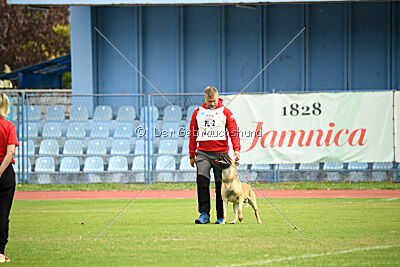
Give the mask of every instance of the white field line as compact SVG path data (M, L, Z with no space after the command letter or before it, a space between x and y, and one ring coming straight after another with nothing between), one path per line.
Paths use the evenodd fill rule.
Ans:
M382 249L387 249L400 246L400 243L395 245L378 246L370 247L357 248L346 250L329 252L317 254L305 254L298 256L294 256L281 258L264 260L260 261L256 261L247 263L239 264L224 265L220 265L217 267L224 266L243 266L260 265L272 263L276 262L289 261L300 259L304 259L311 258L328 256L333 255L337 255L350 253L357 252L373 250Z

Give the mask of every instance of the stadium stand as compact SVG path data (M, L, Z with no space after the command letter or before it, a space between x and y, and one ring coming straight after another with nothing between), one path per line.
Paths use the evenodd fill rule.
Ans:
M72 106L72 108L70 112L70 120L73 121L86 121L89 119L88 110L86 106Z
M116 120L119 121L128 121L132 122L135 121L136 117L136 111L134 107L132 106L122 106L120 107L119 107Z
M180 121L182 117L182 109L180 106L176 105L174 107L172 106L168 106L164 109L163 120L164 121Z
M54 173L55 171L55 165L54 158L50 157L40 157L36 159L35 166L35 172L38 173Z
M130 140L113 140L112 142L110 155L129 155L130 153Z
M103 160L101 157L87 157L85 160L83 172L86 173L99 173L104 171L104 167Z
M55 105L57 106L52 106L48 107L46 116L46 120L49 121L54 121L61 122L65 120L65 115L64 108L61 106Z
M40 122L41 120L41 111L39 106L28 106L28 112L27 117L28 115L28 121L31 122Z
M66 132L66 137L70 139L82 139L86 137L86 134L85 125L83 121L81 122L73 122L68 125L67 134Z
M93 120L98 121L108 121L112 120L113 116L112 112L112 108L109 106L103 105L101 106L97 106L94 113Z
M110 131L109 124L107 123L100 122L96 122L91 125L90 134L90 138L93 139L105 139L109 137L110 135Z
M41 141L39 149L39 155L41 156L46 155L50 155L54 156L59 155L59 145L57 140L51 139L46 139Z
M108 171L111 172L127 172L128 170L128 162L126 157L120 156L113 156L109 158Z
M133 128L132 124L128 123L125 123L117 122L115 125L113 138L114 137L116 139L128 139L132 138L133 134Z
M62 158L60 166L60 173L68 173L77 174L80 172L80 168L79 159L75 157L66 157Z
M42 133L42 138L58 139L62 137L62 124L57 122L46 122L44 125Z
M95 156L93 155L100 156L105 156L107 153L107 141L103 140L90 140L88 144L86 155Z
M83 145L81 140L66 140L66 141L63 148L63 155L66 156L83 156Z
M323 170L336 171L338 171L343 170L344 164L341 162L325 162L323 166Z
M146 107L142 107L140 110L140 121L144 122L145 120L146 117L147 119L148 110L152 113L148 114L150 115L150 119L154 120L152 121L157 121L159 117L159 111L157 107L155 106L151 106L149 110L147 106Z
M161 140L159 146L158 154L177 154L178 152L178 146L175 140L173 139L169 139L171 140Z
M302 171L315 171L319 170L319 162L316 162L312 163L301 163L299 166L299 170Z

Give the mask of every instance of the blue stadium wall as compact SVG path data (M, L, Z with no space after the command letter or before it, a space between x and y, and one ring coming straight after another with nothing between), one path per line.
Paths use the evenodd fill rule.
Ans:
M400 88L400 3L382 3L351 3L271 5L258 6L254 9L240 8L233 6L197 6L135 7L107 6L101 7L71 6L72 80L74 94L104 94L157 93L96 31L95 26L136 66L164 93L182 93L201 92L206 85L214 85L224 92L240 91L304 26L307 31L293 42L261 76L247 88L247 92L347 90L383 90Z

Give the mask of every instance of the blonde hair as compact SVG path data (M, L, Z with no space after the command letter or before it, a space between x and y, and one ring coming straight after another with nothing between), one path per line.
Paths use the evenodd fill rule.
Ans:
M0 93L0 118L5 118L10 112L10 103L8 98L6 94L4 93Z
M211 86L207 86L209 87L206 87L204 91L204 95L210 98L214 97L214 96L218 95L218 91L215 87Z

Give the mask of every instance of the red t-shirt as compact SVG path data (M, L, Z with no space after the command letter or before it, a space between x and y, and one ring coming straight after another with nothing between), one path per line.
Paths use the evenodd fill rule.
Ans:
M3 161L7 153L7 146L10 145L14 145L18 146L19 145L16 132L16 129L13 123L5 119L0 118L0 163ZM15 164L15 162L13 158L11 162L11 163Z

